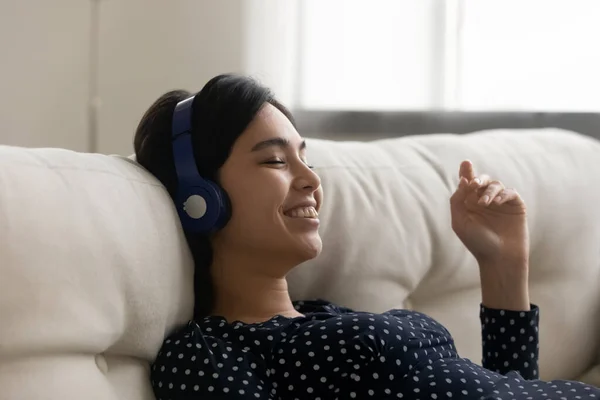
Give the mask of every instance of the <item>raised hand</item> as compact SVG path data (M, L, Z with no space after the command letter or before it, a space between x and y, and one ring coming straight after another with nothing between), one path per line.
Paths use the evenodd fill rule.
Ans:
M522 309L529 306L527 286L528 276L529 242L525 203L516 190L505 188L504 184L485 175L476 176L471 161L463 161L460 166L458 187L450 200L451 206L452 228L458 237L479 263L485 304L486 292L493 295L488 296L488 302L495 304L487 306L493 308Z

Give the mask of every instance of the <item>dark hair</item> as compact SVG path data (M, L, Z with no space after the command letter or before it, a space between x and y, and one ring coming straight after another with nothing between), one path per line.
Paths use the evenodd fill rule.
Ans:
M219 183L219 170L228 158L234 143L266 103L270 103L282 112L295 125L294 119L289 111L275 99L271 91L250 77L232 74L224 74L212 78L195 97L193 104L192 121L192 146L199 173L203 177ZM183 90L174 90L163 95L153 103L143 116L136 130L134 141L134 147L137 160L141 165L159 179L173 199L177 188L177 179L174 165L171 142L171 129L172 117L176 104L193 94ZM212 262L212 248L208 236L200 234L185 234L195 263L194 284L195 303L194 318L200 318L210 313L214 305L214 292L210 270Z

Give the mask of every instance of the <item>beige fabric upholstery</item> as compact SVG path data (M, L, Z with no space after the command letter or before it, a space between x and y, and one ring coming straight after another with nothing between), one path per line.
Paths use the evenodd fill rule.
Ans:
M464 136L442 135L403 138L371 143L309 141L311 160L322 178L326 198L321 214L325 248L322 256L293 271L289 280L294 298L323 298L362 310L381 311L395 306L417 309L442 321L454 335L461 354L479 362L481 345L478 312L480 298L477 265L451 232L448 200L456 185L458 164L463 158L471 158L478 168L519 189L529 206L532 251L531 268L531 299L541 307L541 377L579 379L600 386L600 221L600 142L564 131L550 129L534 131L496 131ZM174 209L164 189L153 177L127 158L77 153L58 149L29 149L0 146L0 400L41 399L153 399L147 370L165 335L192 315L192 263Z

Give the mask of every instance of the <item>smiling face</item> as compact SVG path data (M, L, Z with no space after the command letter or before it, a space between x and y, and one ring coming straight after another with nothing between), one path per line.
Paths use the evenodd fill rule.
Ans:
M271 104L266 104L235 143L227 160L219 172L219 183L228 194L231 201L232 215L227 225L215 235L214 240L219 243L219 248L256 258L281 259L281 264L294 266L317 256L323 247L318 231L319 223L318 214L322 199L322 191L319 176L308 166L306 158L306 144L287 117Z

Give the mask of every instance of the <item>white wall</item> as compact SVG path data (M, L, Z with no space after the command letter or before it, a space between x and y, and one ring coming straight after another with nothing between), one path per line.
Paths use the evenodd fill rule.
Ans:
M262 67L256 52L248 62L244 59L249 53L243 46L261 39L261 35L248 37L248 20L244 15L249 4L242 0L214 1L210 0L99 0L99 47L97 67L97 140L95 152L129 154L132 150L132 140L135 129L143 113L153 101L166 91L179 88L197 92L210 77L224 72L255 72ZM89 151L94 143L89 138L89 111L91 85L89 79L94 76L89 67L91 41L92 0L1 0L0 8L0 144L64 147L80 151ZM274 0L250 0L258 2Z
M135 129L144 111L162 94L173 89L200 90L204 83L215 75L225 72L243 72L243 35L242 0L215 1L211 0L103 0L101 4L100 57L100 74L99 89L100 99L98 152L124 154L132 151L132 140Z
M78 150L86 150L88 146L87 130L88 100L88 41L90 25L90 2L79 0L0 0L0 144L46 147L66 147Z

